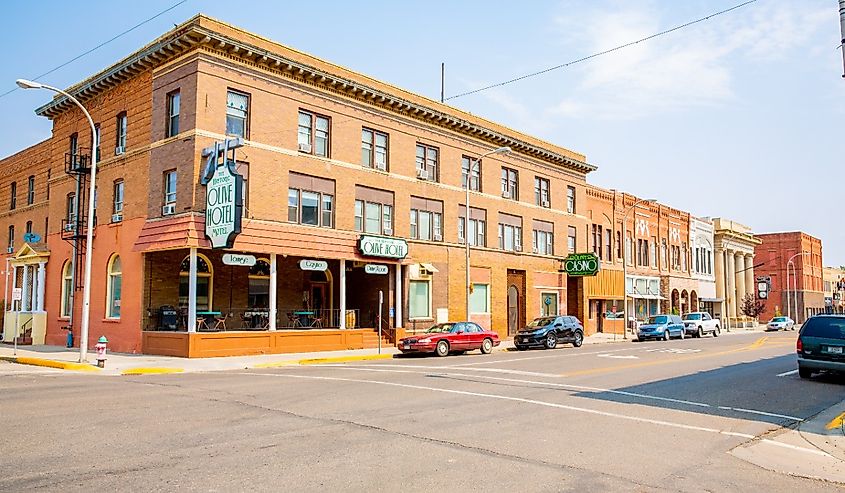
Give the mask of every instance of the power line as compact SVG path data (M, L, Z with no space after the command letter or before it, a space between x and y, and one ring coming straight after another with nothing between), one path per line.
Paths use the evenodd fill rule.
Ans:
M450 100L506 85L563 68L631 46L646 41L668 34L740 8L755 2L758 0L749 0L724 10L713 13L706 16L674 27L640 39L623 44L607 50L596 53L559 65L535 72L502 82L494 84L448 97L444 100Z
M124 31L90 49L50 70L33 78L35 80L40 79L60 69L85 56L114 41L155 19L183 4L189 0L181 0L175 4L147 19ZM4 97L20 88L15 87L10 90L0 95L0 98Z

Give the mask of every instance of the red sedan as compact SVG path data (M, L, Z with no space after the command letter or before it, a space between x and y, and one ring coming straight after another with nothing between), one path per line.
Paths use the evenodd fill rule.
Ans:
M494 346L498 346L500 342L498 334L492 331L486 330L472 322L449 322L435 325L422 334L406 337L399 341L398 349L404 353L434 353L441 357L453 353L461 354L467 351L479 349L483 355L491 353Z

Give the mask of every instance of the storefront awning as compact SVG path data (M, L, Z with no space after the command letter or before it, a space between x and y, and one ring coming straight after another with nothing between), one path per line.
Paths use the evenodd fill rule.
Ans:
M421 263L420 265L425 269L430 272L436 273L440 271L432 265L434 264L426 263Z

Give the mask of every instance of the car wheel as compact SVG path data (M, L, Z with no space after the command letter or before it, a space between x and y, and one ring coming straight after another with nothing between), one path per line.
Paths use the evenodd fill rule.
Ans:
M716 326L715 331L714 329L713 335L714 337L718 337L720 334L720 330L719 326Z
M553 349L555 348L557 344L557 340L556 335L552 332L550 332L547 336L545 342L545 347L548 349Z
M581 347L583 343L583 333L579 331L575 331L574 336L573 343L572 341L573 347Z
M485 338L482 343L480 349L481 353L484 354L489 354L492 352L493 348L493 344L491 339L487 338Z
M799 366L798 372L801 379L810 379L812 375L812 371L808 368L803 368Z
M698 338L702 338L704 334L703 332L703 328L702 327L698 327L697 333L696 336Z
M664 331L663 336L663 340L665 341L669 341L671 336L670 335L668 328L665 330Z
M435 352L437 356L444 357L449 354L449 344L446 340L442 340L437 343L436 347Z
M680 333L680 338L681 340L685 339L685 329L682 329Z

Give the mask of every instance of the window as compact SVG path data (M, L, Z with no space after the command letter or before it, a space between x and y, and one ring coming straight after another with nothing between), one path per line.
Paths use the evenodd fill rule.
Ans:
M576 227L572 226L568 226L568 239L567 244L569 252L575 252L577 247L576 242L577 231Z
M543 178L535 177L535 192L535 205L548 208L550 205L550 196L549 192L550 188L550 183L548 179Z
M364 167L376 169L384 171L388 171L388 134L364 128L362 131L362 164Z
M518 171L511 169L502 167L501 179L502 197L514 200L518 200Z
M567 212L571 214L576 214L576 198L575 187L571 186L567 186Z
M356 186L356 199L354 207L354 227L356 231L376 234L393 235L393 193L386 191L360 186Z
M62 270L62 286L60 316L63 317L69 317L71 312L73 285L73 265L71 260L66 260Z
M121 215L122 220L123 205L124 195L124 180L118 180L114 182L113 193L113 215Z
M605 243L605 249L606 255L605 260L610 261L612 260L612 233L610 229L604 229Z
M621 259L622 257L622 246L621 231L617 231L616 234L616 253L617 259Z
M32 205L35 200L35 176L32 175L28 177L27 194L27 205Z
M333 228L333 220L335 185L333 180L291 172L289 176L288 207L288 221L305 225Z
M10 210L12 210L16 209L16 204L17 186L15 181L13 181L10 185Z
M227 94L226 123L226 134L240 137L247 139L248 137L249 95L247 94L229 90Z
M71 224L75 224L77 220L76 199L75 193L68 193L66 200L66 215L67 223Z
M556 316L558 313L558 293L547 292L545 293L541 293L541 306L540 312L541 316Z
M166 133L166 137L173 137L179 133L180 99L180 91L176 90L167 95L167 110ZM228 129L228 106L227 108L227 131Z
M649 266L649 241L646 239L637 239L637 264L640 266Z
M95 132L92 136L92 148L95 149L96 155L96 160L99 162L101 159L100 147L101 139L101 131L100 124L96 123L94 128Z
M417 177L421 179L432 181L439 181L439 150L435 147L417 143L416 148L416 163Z
M269 302L270 268L269 260L265 259L258 259L255 264L249 269L248 280L248 308L269 308Z
M665 238L661 239L661 268L666 269L668 268L667 251L667 242Z
M127 116L126 112L120 112L116 118L116 143L115 154L117 155L125 153L127 132Z
M29 234L32 233L33 229L33 223L32 221L28 221L26 222L25 233Z
M69 154L73 155L77 155L79 153L78 140L78 133L72 133L69 138Z
M592 236L593 252L597 255L599 259L603 259L603 229L601 225L592 224Z
M489 284L472 284L470 296L470 313L481 314L485 314L490 313L489 308Z
M475 246L486 247L486 210L480 209L470 207L469 220L469 229L468 233L470 246ZM458 219L458 239L460 243L465 243L465 233L466 211L465 206L459 204Z
M625 248L626 250L625 255L627 265L632 265L633 253L634 255L633 249L634 247L631 232L627 230L626 235L626 244Z
M409 283L409 318L413 319L418 318L431 318L431 286L430 281L424 280L411 280Z
M439 201L421 198L411 196L410 224L410 238L414 239L440 241L443 241L442 224L442 219L443 203Z
M212 306L213 284L213 272L210 261L203 255L197 253L197 266L196 305L197 311L210 311ZM180 265L179 305L183 307L188 306L190 263L190 259L187 255Z
M120 318L121 300L121 294L122 274L120 257L117 255L113 255L108 265L108 281L107 291L108 295L107 302L107 318Z
M499 248L507 251L522 252L522 219L521 217L500 213L499 216L498 235L499 239Z
M653 267L657 267L657 241L656 237L651 237L651 241L649 244L650 249L649 252L650 265Z
M532 240L532 250L534 254L549 255L554 255L553 246L553 234L554 224L550 222L535 220L533 221Z
M15 235L15 230L14 225L10 225L8 228L8 250L10 253L14 251Z
M470 190L481 192L481 161L475 159L467 156L463 156L461 165L462 173L461 184L462 188L466 188L467 184L467 177L470 176Z
M175 205L176 201L177 187L177 174L176 170L172 170L164 172L164 205Z
M681 251L680 249L681 255L681 270L685 272L687 271L687 258L689 250L688 250L686 242L684 242L683 241Z
M323 157L329 157L329 139L330 123L328 117L323 116L300 110L298 116L298 147L299 151Z

